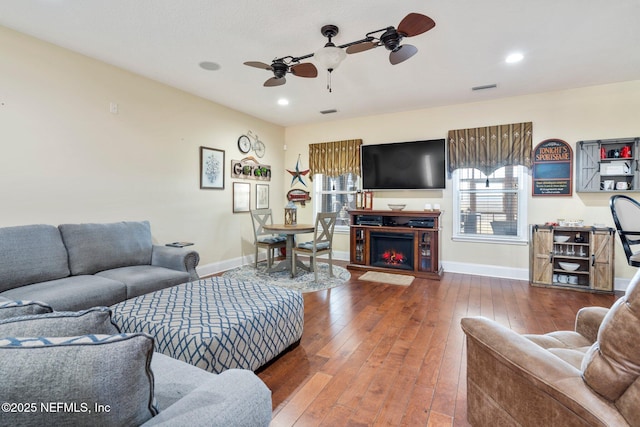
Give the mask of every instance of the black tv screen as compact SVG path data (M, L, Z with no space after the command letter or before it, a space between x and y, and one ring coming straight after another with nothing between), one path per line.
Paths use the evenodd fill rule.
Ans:
M444 189L446 181L445 148L445 139L429 140L361 146L362 189L367 190L398 190L421 189Z

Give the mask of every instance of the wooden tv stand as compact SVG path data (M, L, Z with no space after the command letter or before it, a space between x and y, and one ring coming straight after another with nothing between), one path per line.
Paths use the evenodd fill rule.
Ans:
M443 272L439 262L440 230L439 220L441 211L402 211L380 210L353 210L349 212L351 221L350 232L350 262L347 267L348 269L381 271L389 273L406 274L435 279L440 279ZM411 239L412 261L400 267L393 263L382 264L379 259L373 259L372 252L377 251L377 243L372 251L372 242L380 235L388 236L391 240L395 236L407 240Z

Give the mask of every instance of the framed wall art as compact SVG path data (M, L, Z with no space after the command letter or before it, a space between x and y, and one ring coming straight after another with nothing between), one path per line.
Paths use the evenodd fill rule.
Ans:
M242 182L233 182L233 213L250 212L250 194L251 184Z
M216 149L200 146L200 189L224 189L224 161L225 151Z
M256 184L256 209L264 209L269 208L269 185L265 184Z

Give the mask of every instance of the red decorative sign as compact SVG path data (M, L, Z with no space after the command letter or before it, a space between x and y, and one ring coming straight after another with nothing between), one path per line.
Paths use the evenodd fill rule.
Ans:
M301 204L301 206L305 206L306 201L310 201L311 200L310 193L301 189L291 189L287 194L287 200L294 202L294 203L297 202Z

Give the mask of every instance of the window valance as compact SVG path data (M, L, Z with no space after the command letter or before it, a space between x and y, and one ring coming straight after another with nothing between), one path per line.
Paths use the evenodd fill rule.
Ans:
M356 139L352 140L347 140L309 144L309 157L310 179L316 174L324 174L333 177L349 173L360 175L360 147L362 144L362 139Z
M522 165L531 168L532 136L532 122L519 123L466 129L452 130L448 131L448 172L461 168L474 168L478 169L488 176L499 168L510 165Z

